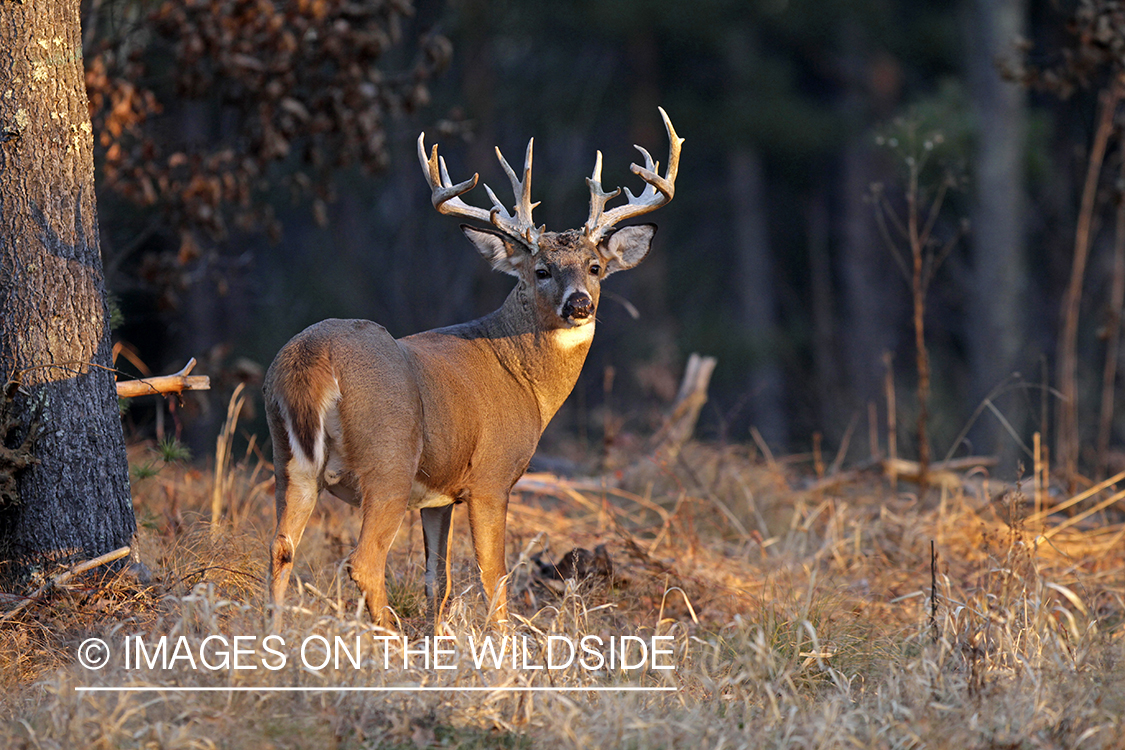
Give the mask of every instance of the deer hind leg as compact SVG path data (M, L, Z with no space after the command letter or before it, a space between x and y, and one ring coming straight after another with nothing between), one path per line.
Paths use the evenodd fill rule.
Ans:
M435 634L443 615L451 590L450 557L449 552L451 537L453 504L439 507L425 507L420 509L425 547L426 559L426 570L425 579L426 593Z
M508 498L506 492L472 497L469 502L469 518L474 548L485 596L489 604L490 618L494 624L506 629L508 620L507 609L507 586L505 541L506 513Z
M400 487L390 483L386 474L369 474L360 479L362 523L359 541L349 560L351 577L364 596L369 614L376 625L389 629L392 625L387 596L385 578L386 561L391 545L407 511L410 489L408 483Z
M271 547L270 564L270 602L273 608L273 622L275 627L280 624L283 603L296 550L317 501L319 492L317 478L310 468L301 467L297 461L291 459L279 467L276 490L277 527Z

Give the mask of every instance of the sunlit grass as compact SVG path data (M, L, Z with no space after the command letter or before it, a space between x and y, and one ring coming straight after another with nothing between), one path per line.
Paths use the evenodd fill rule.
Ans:
M798 482L736 450L688 446L677 468L639 462L609 481L561 482L544 476L514 497L508 518L512 631L536 664L553 639L667 636L669 670L530 669L523 663L477 668L468 644L493 636L475 577L465 514L455 511L453 593L442 634L456 638L451 670L386 664L343 562L358 532L357 512L325 496L298 551L281 636L291 656L279 669L192 669L181 660L170 669L126 669L120 656L98 672L75 662L79 643L97 636L118 647L126 636L184 642L196 654L209 636L265 638L266 547L274 522L268 466L248 456L229 470L218 526L211 525L212 477L175 459L134 487L141 528L135 545L154 577L148 586L125 576L92 577L23 611L14 623L0 625L0 746L48 748L561 747L1118 747L1125 715L1123 546L1114 542L1117 517L1045 540L1042 528L1024 528L1018 505L977 490L926 498L892 493L875 474L814 493L791 490ZM423 592L421 527L415 518L404 523L389 561L389 596L414 649L429 632ZM543 580L535 557L557 562L569 548L607 545L614 577L580 583ZM309 638L337 638L360 647L361 665L311 669L292 651ZM485 692L264 692L263 687L487 687ZM74 688L89 686L250 687L248 692L87 693ZM589 692L620 685L676 688L674 692ZM527 686L583 689L565 693L510 691ZM136 447L133 463L152 452Z

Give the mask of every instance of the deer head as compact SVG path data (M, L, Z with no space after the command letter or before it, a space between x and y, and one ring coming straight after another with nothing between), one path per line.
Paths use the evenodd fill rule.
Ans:
M652 223L615 229L615 224L656 210L673 199L682 139L678 137L664 109L660 110L669 137L670 149L666 174L661 177L658 164L644 148L636 146L644 158L645 166L634 164L630 167L647 185L639 196L625 188L627 203L606 211L606 203L621 194L621 188L606 193L601 185L602 153L597 151L594 169L587 181L591 194L589 219L581 228L554 233L534 224L531 213L538 203L531 203L531 181L534 138L528 142L522 178L518 177L497 147L496 156L509 179L517 202L510 213L486 183L484 187L493 205L487 210L469 205L460 198L478 184L479 174L454 185L436 144L427 157L423 132L417 142L418 156L432 193L431 202L440 213L488 223L488 229L462 224L463 232L495 270L515 276L519 281L516 293L535 307L543 330L578 328L594 323L602 280L610 274L636 266L648 253L656 227Z

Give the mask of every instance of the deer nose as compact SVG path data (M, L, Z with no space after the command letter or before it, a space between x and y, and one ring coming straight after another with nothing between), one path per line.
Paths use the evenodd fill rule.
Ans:
M566 301L562 310L564 318L572 318L578 320L583 320L592 316L593 312L593 302L589 295L583 292L574 292Z

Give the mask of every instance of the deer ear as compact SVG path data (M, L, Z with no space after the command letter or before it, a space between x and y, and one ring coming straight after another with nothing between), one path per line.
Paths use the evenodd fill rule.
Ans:
M489 262L493 269L514 276L519 276L519 268L524 258L529 256L526 249L511 241L498 232L493 230L474 227L462 223L461 228L466 237L471 241L483 257Z
M599 251L606 263L605 275L635 267L646 257L651 247L651 242L657 228L656 224L640 224L642 225L628 226L615 230L599 244Z

